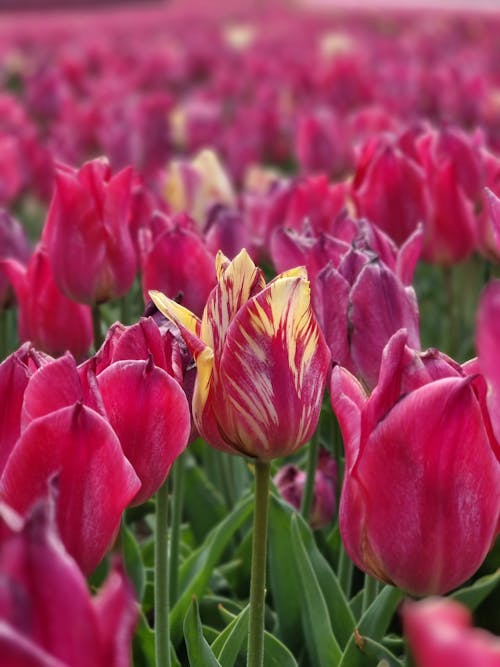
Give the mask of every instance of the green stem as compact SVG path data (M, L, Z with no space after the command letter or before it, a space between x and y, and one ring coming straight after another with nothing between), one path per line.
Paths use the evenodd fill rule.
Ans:
M267 535L270 474L270 463L257 460L255 464L255 496L252 549L251 583L250 590L250 609L248 643L247 667L262 667L264 655L264 625Z
M93 304L91 308L92 314L93 331L94 339L94 348L96 352L101 346L103 342L102 325L101 317L101 313L99 304Z
M309 443L308 460L307 465L306 480L303 493L301 505L301 514L306 521L308 521L313 503L315 480L318 457L318 431L316 431Z
M157 491L156 506L155 562L155 633L156 667L170 667L170 638L169 615L169 582L168 553L168 481L165 481L161 488Z
M349 600L350 596L352 586L353 564L347 553L343 544L341 542L340 549L338 571L338 578L340 586Z
M372 603L375 599L377 595L379 586L379 581L371 576L365 573L364 584L362 602L362 613L364 613Z
M182 453L175 462L173 470L173 495L170 546L169 571L169 589L170 605L173 605L177 599L178 591L179 549L183 506L184 502L185 477L184 473L185 469L185 457Z

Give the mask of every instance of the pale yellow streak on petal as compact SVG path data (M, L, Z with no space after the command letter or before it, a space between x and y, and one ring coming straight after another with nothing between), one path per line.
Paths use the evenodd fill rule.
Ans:
M230 261L224 254L220 249L216 256L216 272L217 280L219 281L221 276L229 265Z
M214 357L212 348L206 347L198 356L196 360L197 374L193 397L193 416L197 425L200 425L205 405L209 394L211 382L213 374L214 364Z
M269 284L273 283L279 280L287 278L301 278L307 281L308 277L307 270L305 266L300 266L288 270L276 276Z
M161 292L154 290L149 291L149 295L156 307L170 320L183 326L196 336L198 336L200 323L199 319L190 311L165 295Z

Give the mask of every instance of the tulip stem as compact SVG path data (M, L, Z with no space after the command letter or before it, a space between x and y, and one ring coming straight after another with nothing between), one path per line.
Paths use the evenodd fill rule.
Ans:
M101 346L103 342L102 325L101 311L99 304L93 304L91 308L92 314L93 331L94 339L94 348L96 352Z
M155 635L156 667L170 667L170 638L169 615L169 578L168 555L168 480L158 489L156 500L156 522L155 545L155 579L154 583L155 615Z
M185 474L185 457L182 453L177 459L174 464L172 477L173 481L173 491L172 514L170 541L169 576L169 589L170 605L172 605L177 601L178 585L179 549L183 506L184 502Z
M379 581L373 577L365 573L364 584L362 600L362 614L366 611L373 602L377 596L379 584Z
M250 608L247 663L247 667L262 667L264 655L264 626L267 536L270 474L270 463L258 460L255 463L255 496L253 530L251 575L250 598Z
M338 578L341 589L349 600L350 596L352 586L353 564L347 553L343 544L341 542L338 566Z
M305 485L304 487L301 505L301 514L305 521L309 521L310 514L313 502L314 494L314 487L318 457L318 429L314 434L309 443L307 468Z

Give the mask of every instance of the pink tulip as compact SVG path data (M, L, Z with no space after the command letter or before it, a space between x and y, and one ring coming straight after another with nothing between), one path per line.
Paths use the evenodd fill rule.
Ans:
M80 303L95 304L124 295L132 285L137 269L137 260L129 225L132 179L132 170L127 168L112 177L110 166L105 159L97 159L86 163L77 171L67 167L59 169L56 174L56 186L43 234L55 279L61 290L67 297Z
M92 326L90 310L87 306L78 304L66 297L60 290L55 281L45 245L41 243L37 247L26 267L18 261L12 259L0 260L0 267L13 287L19 307L18 325L20 340L25 341L30 340L38 348L56 356L70 350L77 358L81 358L87 353L92 341Z
M0 259L12 258L25 265L30 257L30 250L26 236L22 226L4 210L0 210ZM7 307L12 298L12 294L9 282L6 276L5 277L0 270L0 308Z
M246 251L242 250L230 263L220 252L217 258L218 283L210 295L201 321L184 308L159 293L151 293L152 300L162 312L178 324L188 347L194 356L198 370L193 399L193 417L200 434L213 446L229 452L268 460L291 453L308 440L316 428L329 361L328 349L312 312L308 283L303 269L295 269L277 277L266 286L261 270L254 265Z
M336 510L337 467L335 462L325 449L320 449L317 469L315 474L313 498L309 519L312 528L316 530L327 526L332 520ZM287 464L278 470L274 478L274 482L278 490L284 499L296 509L300 509L306 481L306 473L293 464Z
M183 224L183 219L179 218L172 226L166 226L165 230L154 240L150 249L142 259L143 287L144 297L147 302L147 292L152 289L165 292L171 298L179 298L184 305L198 314L202 312L209 294L215 283L214 259L200 235Z
M444 593L460 585L477 570L491 546L496 534L500 511L500 482L499 447L492 435L486 408L486 387L483 377L476 375L468 376L461 367L436 351L416 352L407 346L407 334L403 329L393 336L384 350L378 384L369 398L354 376L340 366L333 369L331 384L331 401L340 424L346 451L346 469L340 508L340 530L347 552L358 567L378 578L418 595Z
M465 605L451 599L437 598L430 598L417 602L406 601L402 609L405 632L417 667L500 667L500 638L480 629L472 627L472 615Z
M2 587L0 591L0 652L3 667L112 667L129 667L131 641L138 613L131 586L125 577L121 566L115 561L103 587L95 597L91 597L84 577L60 540L54 524L51 505L46 502L36 504L25 520L7 506L0 502L0 568L2 572Z

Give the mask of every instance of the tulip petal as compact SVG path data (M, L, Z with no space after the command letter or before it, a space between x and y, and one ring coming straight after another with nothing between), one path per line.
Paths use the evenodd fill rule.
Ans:
M15 353L0 363L0 395L2 399L0 406L0 476L3 470L8 457L14 446L20 434L20 420L24 394L30 374L26 366L22 364Z
M59 529L65 546L86 573L90 573L98 564L113 540L119 525L121 513L140 488L140 482L130 464L124 456L118 439L111 427L100 415L82 404L78 403L34 420L23 433L10 457L0 480L0 498L23 515L35 500L46 493L47 481L54 475L58 475L59 493L57 512Z
M133 504L140 504L152 496L163 483L173 463L186 446L191 428L189 407L184 392L177 382L162 369L156 366L150 361L134 360L115 362L98 376L98 381L109 422L117 434L126 457L132 464L136 473L141 481L142 486L133 500Z
M361 384L348 370L339 366L335 366L332 371L330 387L330 394L332 406L340 425L345 451L347 469L351 469L355 462L359 451L361 427L361 416L367 401L367 396Z
M227 329L242 306L255 294L262 290L265 286L265 281L261 269L255 266L246 250L242 249L234 259L226 267L222 272L218 267L219 276L218 283L209 296L203 315L201 325L201 339L214 350L215 357L218 358L222 352Z
M499 510L500 470L485 430L480 406L471 387L471 378L451 378L438 380L419 388L400 400L373 431L359 456L351 476L364 490L366 497L365 542L361 547L366 555L372 553L394 583L404 589L419 595L445 592L459 585L475 572L484 558L495 534ZM342 533L349 530L344 521L341 525Z
M221 399L215 409L220 430L226 440L242 453L264 459L272 459L295 450L311 436L317 423L329 360L328 349L312 312L309 283L300 278L282 278L275 281L245 304L229 326L219 368Z
M490 412L493 429L497 440L500 440L500 366L498 354L498 349L500 338L500 281L496 280L489 283L483 291L478 309L476 341L478 352L479 366L490 386L490 391L488 395L488 407Z

